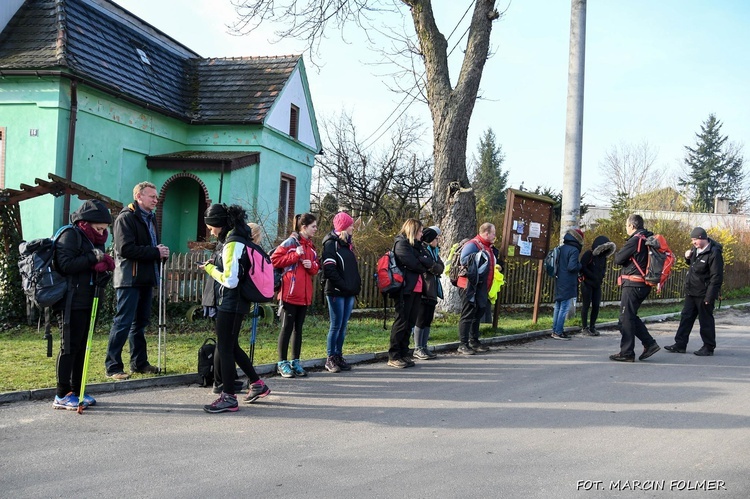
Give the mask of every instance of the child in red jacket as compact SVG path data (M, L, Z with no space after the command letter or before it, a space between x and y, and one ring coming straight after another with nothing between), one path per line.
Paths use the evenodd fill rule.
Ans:
M295 215L294 232L274 250L271 259L274 268L283 269L282 285L279 294L281 326L278 342L278 356L277 371L282 377L291 378L297 376L306 376L306 372L300 363L300 358L302 339L302 329L308 306L312 303L313 293L312 278L320 271L317 256L312 240L317 230L317 224L315 216L309 213ZM290 339L292 344L292 361L287 360Z

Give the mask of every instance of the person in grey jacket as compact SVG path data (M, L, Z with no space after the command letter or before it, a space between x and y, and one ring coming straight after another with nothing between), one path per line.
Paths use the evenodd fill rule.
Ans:
M581 266L579 258L584 238L583 233L580 229L569 229L563 237L563 244L560 249L558 268L555 280L553 320L553 331L551 335L553 339L564 340L571 339L564 331L564 323L569 310L578 293L578 276Z
M718 298L723 281L724 262L721 244L709 238L705 230L700 227L695 227L691 233L692 248L686 251L685 257L689 267L685 282L685 290L686 294L680 321L675 337L675 343L664 348L669 351L675 353L685 353L691 331L696 318L698 318L703 346L693 353L698 356L712 356L716 346L715 329L715 323L713 313L715 300Z
M110 332L105 363L107 377L116 380L129 379L129 374L125 373L121 355L126 339L130 344L130 372L156 374L160 370L148 362L145 334L145 329L150 322L153 288L159 283L159 262L169 257L169 248L159 243L159 234L156 223L154 211L158 203L158 195L155 185L149 182L141 182L134 187L133 192L134 202L127 205L116 218L113 229L115 260L114 284L117 299L116 312Z

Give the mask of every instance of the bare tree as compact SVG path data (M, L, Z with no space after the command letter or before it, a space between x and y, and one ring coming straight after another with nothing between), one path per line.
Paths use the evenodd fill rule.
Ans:
M662 187L666 176L666 169L656 167L658 150L653 148L647 141L636 144L623 143L611 147L606 153L604 158L599 164L599 171L604 181L597 186L594 192L601 198L610 200L613 204L628 202L634 199L635 197Z
M342 113L337 118L324 122L325 153L316 160L321 181L325 183L326 190L335 196L339 204L364 217L374 217L390 227L405 218L417 216L431 199L430 193L433 180L431 159L422 157L419 152L419 143L423 128L420 123L408 117L401 120L390 134L390 146L376 149L363 147L357 136L357 130L350 115Z
M327 28L338 29L343 33L345 25L352 23L368 32L380 14L408 7L415 32L410 37L403 37L407 44L400 50L387 47L393 53L417 53L425 72L414 72L415 82L424 84L424 94L431 113L433 127L434 182L432 205L433 218L440 227L449 242L473 236L476 230L475 196L468 178L466 164L467 138L469 123L477 96L482 73L490 51L490 36L493 21L501 16L495 8L495 0L475 0L462 63L455 85L451 83L448 61L450 51L447 39L437 27L431 0L232 0L240 19L234 27L238 32L251 31L265 21L275 22L285 26L276 32L279 38L293 37L307 41L311 54L316 53ZM406 62L400 68L418 68ZM397 43L395 36L391 41Z

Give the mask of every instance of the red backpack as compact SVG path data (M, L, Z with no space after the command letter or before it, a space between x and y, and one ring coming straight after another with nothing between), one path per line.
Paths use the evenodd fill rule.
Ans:
M638 247L638 251L642 242L647 246L648 252L648 257L646 269L642 269L638 264L634 258L633 261L636 267L642 276L645 283L650 286L656 287L657 293L661 291L670 274L676 259L667 242L663 235L659 234L655 234L647 238L641 235L637 236L640 238Z
M386 294L396 294L404 285L404 277L403 272L397 265L394 252L389 250L379 258L377 262L376 272L377 286L380 292Z

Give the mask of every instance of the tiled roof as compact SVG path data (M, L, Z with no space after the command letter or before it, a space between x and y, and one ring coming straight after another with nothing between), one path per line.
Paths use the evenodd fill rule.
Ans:
M274 57L218 58L206 59L108 0L27 0L0 34L0 74L12 74L21 71L65 71L111 91L184 120L196 123L261 123L300 59L299 55Z

